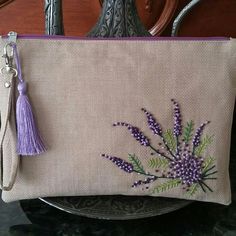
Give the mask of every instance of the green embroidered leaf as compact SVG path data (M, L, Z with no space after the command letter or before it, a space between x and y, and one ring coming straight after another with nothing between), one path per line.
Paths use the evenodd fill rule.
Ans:
M162 184L161 184L153 189L153 193L160 193L171 189L178 186L181 182L179 179L173 179L171 180L170 180Z
M198 191L199 185L198 183L194 183L196 184L192 184L189 189L190 190L186 191L186 194L192 196Z
M201 156L209 145L213 142L213 134L212 136L206 135L201 141L200 145L196 148L195 153L196 156Z
M189 123L188 121L185 128L184 126L184 136L183 138L185 143L188 143L191 139L193 135L194 127L194 122L191 120Z
M169 148L173 151L175 151L177 146L176 138L175 137L172 130L170 129L168 129L163 135L164 138Z
M216 159L210 156L209 157L205 159L203 163L203 167L202 172L206 171L208 168L212 166L215 160Z
M164 169L168 167L169 161L167 159L159 158L153 158L148 161L148 166L155 169L158 168L162 168Z
M134 154L129 154L128 157L129 160L133 166L134 170L141 173L145 173L145 171L143 166L141 162L138 157Z

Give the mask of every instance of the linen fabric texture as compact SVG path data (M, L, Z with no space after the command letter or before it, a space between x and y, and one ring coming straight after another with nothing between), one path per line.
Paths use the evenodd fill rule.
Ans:
M3 185L8 183L13 162L20 160L15 183L10 191L2 191L2 197L5 202L42 197L100 195L146 195L162 197L178 198L220 203L228 205L231 201L230 183L228 170L229 164L230 138L235 98L236 54L236 41L232 39L223 41L215 40L190 41L184 40L171 41L153 40L98 40L18 39L17 43L21 61L24 80L28 82L28 92L41 135L47 147L47 152L38 156L17 156L14 111L13 105L2 146L2 177ZM153 152L148 145L140 145L141 141L132 137L132 127L137 127L144 136L148 137L153 146L164 145L161 138L153 132L147 121L148 114L140 109L144 108L156 118L156 123L160 124L163 134L166 129L172 130L173 135L175 117L177 110L171 99L178 103L181 114L182 134L186 124L192 120L194 124L193 139L198 127L206 121L211 121L203 128L200 143L207 133L212 140L201 157L203 161L212 156L212 169L206 173L216 172L205 182L212 192L204 186L197 186L192 195L187 192L193 189L192 185L187 187L181 180L174 182L170 172L174 170L165 158ZM134 164L127 154L139 159L145 172L150 174L146 176L133 171L138 166L130 165L130 172L124 170L125 163ZM8 94L2 79L0 80L0 109L3 117ZM160 166L149 162L155 158L164 160ZM151 180L151 173L165 178ZM0 39L0 46L3 50L6 40ZM112 126L116 122L127 122L122 125ZM0 67L4 66L4 59L0 59ZM182 138L183 134L179 141L183 147ZM147 183L137 183L140 180Z

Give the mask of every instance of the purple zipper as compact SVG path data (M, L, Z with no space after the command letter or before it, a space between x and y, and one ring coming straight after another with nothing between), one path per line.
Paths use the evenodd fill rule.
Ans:
M72 36L52 35L27 35L21 34L23 35L17 35L17 38L22 39L49 39L54 40L52 39L61 40L116 40L120 40L139 41L226 41L231 39L228 37L127 37L107 38L100 38L88 37ZM7 38L9 36L5 35L4 34L3 38Z

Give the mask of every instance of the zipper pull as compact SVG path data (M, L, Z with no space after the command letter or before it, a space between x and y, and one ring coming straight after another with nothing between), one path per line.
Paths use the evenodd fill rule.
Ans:
M7 58L8 56L8 60L11 67L12 67L13 63L14 55L13 45L15 45L17 40L17 33L13 31L10 31L8 34L8 40L7 40L8 42L5 47L4 54L3 58L4 57ZM9 45L10 49L8 50L7 48Z
M8 34L8 42L11 43L16 43L17 37L17 33L13 31L10 31Z

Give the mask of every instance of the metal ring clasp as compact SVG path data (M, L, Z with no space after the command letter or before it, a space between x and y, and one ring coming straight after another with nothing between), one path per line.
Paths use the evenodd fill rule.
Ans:
M12 43L7 43L4 48L4 53L2 57L5 58L5 66L0 69L1 74L4 74L13 73L15 77L19 74L18 73L17 71L13 66L13 58L14 54L13 47Z

